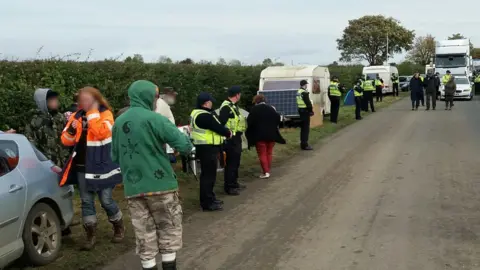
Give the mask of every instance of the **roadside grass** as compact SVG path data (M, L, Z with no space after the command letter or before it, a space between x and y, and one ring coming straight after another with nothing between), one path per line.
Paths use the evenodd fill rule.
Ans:
M113 233L112 228L97 199L96 207L99 221L97 235L97 245L94 250L90 252L80 251L79 249L84 237L82 226L78 225L72 227L72 235L64 237L61 255L58 260L48 266L35 268L16 266L9 269L49 270L90 269L98 269L135 247L135 237L131 228L130 217L122 188L118 187L114 191L113 195L123 212L127 229L125 239L122 244L111 244L110 240ZM312 128L310 132L310 142L313 146L324 138L355 122L354 106L342 106L339 115L339 123L335 125L330 123L327 117L324 121L323 126ZM198 183L192 175L178 172L178 176L180 187L180 194L182 199L185 217L194 212L199 211L198 192ZM280 131L287 141L287 145L276 145L274 151L274 162L273 166L277 166L299 152L299 129L291 128L286 128ZM256 150L243 151L240 172L240 180L247 182L253 181L261 173ZM388 106L409 94L401 92L399 97L385 96L382 103L375 103L376 108L380 109ZM75 210L75 222L80 224L81 218L80 201L78 193L74 200ZM223 183L223 173L218 173L216 189L220 198L222 197ZM362 117L370 114L362 112Z

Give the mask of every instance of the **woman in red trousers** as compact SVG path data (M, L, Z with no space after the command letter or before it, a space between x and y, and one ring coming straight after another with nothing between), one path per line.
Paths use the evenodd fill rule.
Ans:
M276 111L274 107L266 103L266 98L262 95L256 95L253 100L254 106L251 110L247 118L247 129L245 134L248 141L249 148L255 145L263 172L260 178L270 178L271 166L273 154L273 150L275 143L285 144L286 142L279 132L280 116Z

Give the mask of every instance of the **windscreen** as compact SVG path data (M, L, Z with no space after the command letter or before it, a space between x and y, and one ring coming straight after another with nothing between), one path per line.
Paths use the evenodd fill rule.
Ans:
M377 77L377 73L368 73L370 74L365 74L365 79L371 78L369 79L375 79Z
M436 57L436 59L435 64L436 68L449 68L466 66L466 60L464 55L440 55Z
M465 78L455 78L455 82L457 85L460 84L469 84L469 81Z
M407 82L408 80L407 79L409 78L405 77L399 77L399 82Z

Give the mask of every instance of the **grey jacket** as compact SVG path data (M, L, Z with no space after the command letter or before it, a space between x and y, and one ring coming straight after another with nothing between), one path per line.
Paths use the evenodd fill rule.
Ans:
M448 82L445 85L445 95L449 96L453 96L455 94L456 88L456 84L452 76L452 79Z

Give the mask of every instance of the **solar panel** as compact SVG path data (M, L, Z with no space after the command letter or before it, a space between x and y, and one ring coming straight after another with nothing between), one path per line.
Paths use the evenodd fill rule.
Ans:
M268 103L276 108L277 112L282 115L289 117L294 116L298 116L298 109L296 101L296 97L298 89L291 89L289 90L270 90L258 91L258 94L261 94L265 96Z

